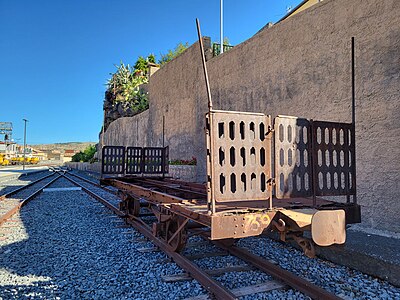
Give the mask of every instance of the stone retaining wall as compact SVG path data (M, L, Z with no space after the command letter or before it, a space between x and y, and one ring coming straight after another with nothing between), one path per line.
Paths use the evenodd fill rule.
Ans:
M269 28L265 28L246 41L236 46L231 50L207 61L214 109L260 112L272 115L290 115L312 119L351 122L351 36L356 38L356 108L357 184L359 202L362 206L362 213L365 224L372 227L400 232L400 224L397 220L400 209L400 149L398 140L400 130L400 1L394 0L381 1L369 0L326 0ZM170 146L170 159L187 159L193 156L197 158L196 181L205 182L206 167L205 160L204 116L207 111L207 98L199 49L196 43L153 75L149 87L150 110L139 115L114 121L105 133L106 145L163 146L163 117L165 117L165 145Z

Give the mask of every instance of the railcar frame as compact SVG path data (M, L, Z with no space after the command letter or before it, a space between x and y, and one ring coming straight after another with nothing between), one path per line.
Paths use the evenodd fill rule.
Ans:
M179 251L185 246L188 227L205 227L210 240L222 240L229 244L240 238L259 235L268 230L278 231L282 240L293 239L300 245L308 256L314 256L314 243L321 246L344 243L346 238L346 224L361 222L361 214L356 195L355 97L354 76L354 37L352 41L352 74L353 80L352 123L345 123L311 120L289 116L278 116L273 119L268 115L257 113L213 110L201 34L198 24L199 40L208 94L208 111L205 124L207 176L204 184L183 182L167 177L169 147L151 148L113 146L104 146L102 150L102 184L114 186L119 189L122 199L121 208L131 222L140 217L141 207L147 207L158 219L153 224L153 234L166 240L172 250ZM303 236L304 231L311 231L311 240Z

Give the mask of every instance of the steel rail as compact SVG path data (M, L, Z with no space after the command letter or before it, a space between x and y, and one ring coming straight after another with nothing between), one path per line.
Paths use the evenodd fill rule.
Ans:
M234 246L228 246L222 243L216 241L215 244L219 247L227 251L231 254L253 265L260 270L271 275L277 279L282 281L293 288L309 296L313 299L340 299L340 298L329 292L300 277L273 264L264 259L249 252L245 249ZM164 243L163 241L154 237L152 232L145 223L138 218L129 215L127 222L137 229L148 238L169 256L179 265L189 273L204 286L200 279L198 279L193 271L189 271L186 262L180 262L176 255L181 256L175 252L168 253L168 246L166 243L166 249L157 243ZM203 272L195 265L194 267L197 272ZM157 182L156 186L160 186L163 184Z
M91 180L85 178L76 174L69 172L67 172L68 174L80 179L88 183L95 185L95 186L104 190L115 195L119 194L115 191L107 187L103 186L100 184Z
M0 226L4 223L11 217L16 213L31 200L36 196L45 188L54 182L62 176L61 173L60 175L50 181L30 195L20 202L5 214L0 217Z
M175 183L170 182L160 181L148 179L138 178L137 181L142 182L140 183L147 184L145 183L158 187L163 188L167 190L172 190L183 193L191 194L194 196L198 196L206 198L208 193L204 192L200 192L187 189L180 187L175 187L170 185Z
M54 173L51 173L32 182L26 185L20 187L14 190L0 196L0 201L4 200L4 199L9 197L14 194L24 189L49 177L54 175Z
M127 223L131 225L147 238L150 240L167 255L178 265L187 272L203 286L208 292L212 294L218 299L238 299L235 295L216 281L191 261L178 253L171 250L170 246L162 240L154 236L148 225L138 218L131 215L129 215L129 219L126 219ZM126 217L126 214L121 211L102 197L91 191L76 181L63 174L65 178L74 184L80 187L91 196L109 208L120 217Z
M98 195L87 188L78 182L71 178L70 178L64 174L62 174L62 176L77 186L82 188L85 192L97 200L110 209L116 214L121 217L125 217L127 215L126 214L120 211L119 208L118 208L99 195ZM95 183L89 182L90 183L96 186Z
M227 246L220 242L213 242L214 244L257 268L262 271L269 274L277 279L282 281L293 288L305 294L313 299L334 300L342 299L341 298L300 277L288 271L283 269L264 259L258 256L251 253L247 250L243 248L235 246Z

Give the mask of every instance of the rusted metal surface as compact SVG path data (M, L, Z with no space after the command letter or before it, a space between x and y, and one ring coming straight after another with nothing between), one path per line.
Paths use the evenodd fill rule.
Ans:
M272 211L268 212L252 213L248 212L242 214L222 215L217 215L215 214L211 216L211 240L225 239L230 238L240 238L259 235L270 225L272 220L276 214L276 211Z
M120 180L112 179L107 180L103 180L102 183L107 183L121 190L129 193L134 195L138 197L142 197L155 202L160 203L178 203L184 201L185 199L165 193L149 188L143 187L137 184L129 183Z
M206 199L206 195L205 190L203 192L199 192L195 190L192 190L178 184L171 183L169 184L165 182L161 182L158 180L154 180L147 178L137 178L136 181L141 183L141 184L153 186L157 187L162 191L169 194L178 196L179 197L190 200L193 199Z
M199 267L188 259L176 252L170 250L168 244L157 238L151 232L146 225L136 219L129 219L128 223L135 227L137 230L149 239L158 247L163 251L178 265L185 270L196 280L209 292L214 295L218 299L237 299L232 293L211 277L204 271L198 268Z
M215 242L215 244L224 249L233 255L241 259L254 266L258 269L264 272L269 274L275 278L283 281L293 288L307 295L313 299L330 300L330 299L335 300L341 299L333 294L292 273L281 268L273 264L262 258L251 253L245 249L235 246L226 247L223 243Z
M42 177L34 181L29 183L29 184L22 186L8 193L4 194L0 196L0 201L5 199L24 189L45 179L54 175L53 173Z
M102 152L102 174L118 175L122 176L127 175L150 174L159 174L163 175L168 173L168 167L169 147L143 147L145 148L137 147L109 146L104 146Z
M268 133L271 128L270 117L266 115L253 113L221 111L210 111L208 118L212 124L207 139L209 140L207 148L208 157L207 162L207 170L210 183L209 197L218 202L240 201L253 200L267 200L270 198L267 182L271 177L271 134Z
M140 174L142 173L143 155L143 148L139 147L127 147L126 150L127 159L126 160L126 173L127 175L136 174Z
M318 209L311 209L313 200L309 198L274 199L273 203L275 208L270 210L265 200L226 202L217 203L215 214L209 214L208 206L203 193L187 190L172 180L137 178L103 179L103 183L116 187L133 198L145 200L149 204L161 207L170 212L184 217L210 228L210 239L240 238L259 235L266 229L270 227L274 218L285 220L287 227L284 232L299 232L311 230L311 219ZM335 210L345 210L348 223L353 223L358 219L351 210L352 206L341 204L317 198L317 203L320 209Z
M117 195L118 193L110 188L101 185L96 182L87 179L83 177L76 174L72 173L69 172L68 174L79 179L91 184L92 184L110 193Z
M64 174L61 175L72 183L80 187L87 193L96 199L110 209L116 214L119 216L124 217L125 215L124 213L119 210L119 208L118 208L113 205L108 201L107 200L88 189L73 179L68 176Z
M355 146L352 142L352 137L354 134L352 124L344 123L316 121L311 122L313 140L313 187L316 196L328 196L351 195L355 193L355 175L354 162Z
M36 196L45 188L61 177L62 175L60 174L55 178L27 197L20 202L10 210L6 213L0 217L0 226L4 223L15 214L24 206L31 200ZM24 186L24 188L28 187L29 186ZM48 175L46 178L49 177ZM53 176L53 174L50 175Z
M152 229L139 218L131 215L125 215L121 210L119 215L125 217L128 224L132 225L140 232L152 241L158 247L175 261L180 266L188 272L193 278L197 280L211 293L218 299L235 299L234 294L209 277L206 272L201 270L187 258L182 256L176 252L177 247L180 248L182 240L179 236L187 225L190 218L180 218L179 214L172 213L176 206L187 209L187 206L181 206L182 202L173 204L157 205L154 211L158 219L167 223L176 218L176 221L172 227L166 227L166 237L159 237L160 226L153 226ZM232 255L244 260L248 263L282 281L314 299L339 299L334 295L307 281L251 253L244 249L236 247L230 243L228 238L228 242L217 242L216 244ZM258 215L246 225L240 226L246 224L246 220L240 221L236 219L236 223L228 224L222 219L227 215L221 214L220 225L232 228L245 228L246 226L253 227L254 222L259 222L262 214ZM295 239L309 251L313 251L312 246L307 239L300 236L294 236ZM305 223L309 222L309 217L315 210L314 208L310 213L304 212L304 217L298 219L299 226L302 226L302 219ZM108 203L101 197L96 197L96 199L102 199L101 202L115 211L117 208ZM279 226L283 231L286 226L285 222L281 222ZM275 213L281 218L284 212L281 210ZM218 215L211 215L204 214L210 218L218 218ZM300 209L296 212L292 212L292 217L296 214L302 213ZM109 178L108 182L114 182L119 180ZM274 217L270 211L271 216L267 217L273 221ZM243 216L249 217L249 212ZM270 221L267 219L265 225ZM205 236L206 232L201 231ZM163 182L160 180L159 186ZM124 183L128 185L133 183ZM165 183L170 185L170 182Z
M104 146L102 150L102 174L119 174L124 175L125 163L125 147L121 146Z
M164 174L168 172L168 157L169 147L162 148L152 147L143 148L143 162L142 173L147 174Z
M124 217L127 223L133 226L142 234L153 242L155 246L159 247L164 252L177 264L186 271L203 286L206 290L212 294L218 299L237 299L232 293L211 277L204 271L203 271L196 265L188 259L176 252L174 248L165 241L158 238L153 234L153 230L148 227L142 220L134 216L129 216L129 218L120 210L102 197L91 191L69 177L70 176L62 175L76 185L82 187L83 190L106 206L119 216ZM182 224L186 225L187 221L181 223L177 229L179 233L183 228ZM177 235L172 234L168 237L172 241Z
M287 116L279 116L274 119L275 139L275 163L276 197L280 199L284 198L299 197L307 197L312 196L312 184L311 151L310 146L311 142L310 133L310 124L308 120L300 118Z

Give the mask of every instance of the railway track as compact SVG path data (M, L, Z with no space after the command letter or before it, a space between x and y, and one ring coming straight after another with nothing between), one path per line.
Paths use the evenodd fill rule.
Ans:
M0 196L0 226L2 225L13 216L25 205L41 192L45 188L61 177L57 172L53 172L42 177L28 184Z
M213 244L223 251L226 255L231 255L240 259L253 268L266 273L270 275L278 281L271 281L260 287L251 286L233 291L225 287L221 283L214 279L212 274L206 270L201 269L192 259L185 256L172 250L170 245L165 241L154 236L152 229L148 224L138 217L126 216L125 212L119 209L119 199L116 197L115 192L92 181L71 173L61 175L96 199L111 210L120 217L125 218L127 223L135 228L148 239L152 241L153 244L167 255L188 274L199 282L206 290L209 293L218 299L237 299L237 297L254 293L267 291L288 286L303 293L308 296L314 299L341 299L333 294L321 288L302 278L297 276L262 258L251 253L246 249L224 242L213 242ZM202 234L201 230L194 228L191 234ZM196 297L193 299L205 299L206 295L202 296ZM231 268L228 272L235 271Z

